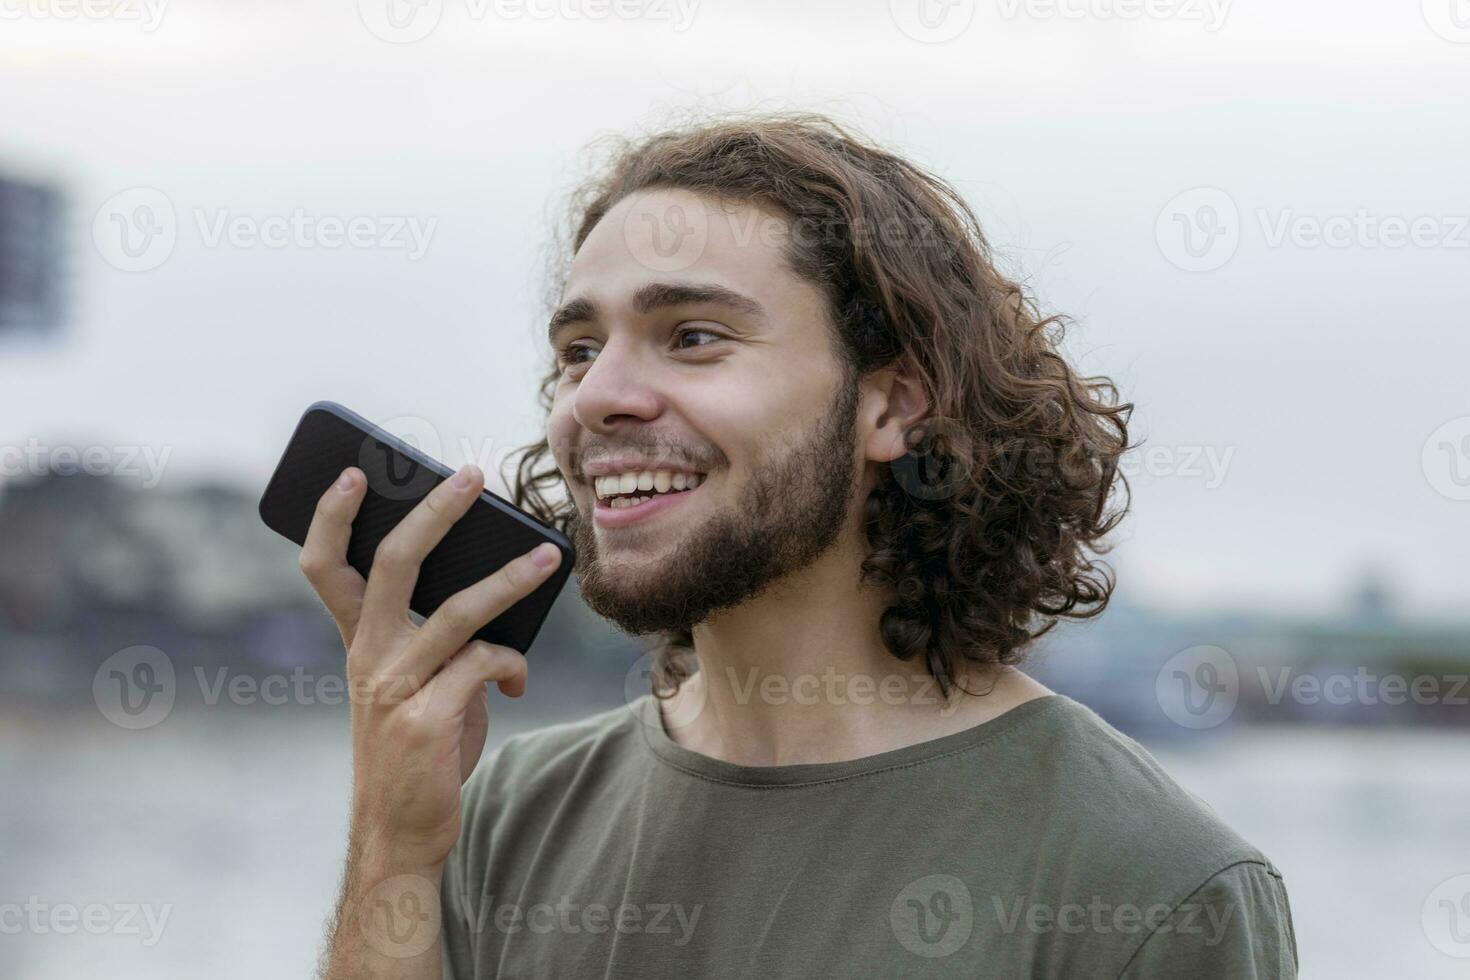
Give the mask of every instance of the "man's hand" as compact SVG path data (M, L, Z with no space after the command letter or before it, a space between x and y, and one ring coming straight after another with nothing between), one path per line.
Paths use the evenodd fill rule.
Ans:
M474 633L538 587L560 563L559 549L546 543L446 601L419 627L410 619L408 606L423 560L479 496L484 474L468 465L433 490L380 543L367 581L345 561L353 522L367 488L364 474L352 467L321 497L300 558L302 570L336 621L345 646L350 699L354 773L348 863L325 973L329 976L439 976L438 942L422 948L410 925L438 930L438 887L443 864L460 831L460 789L482 754L488 727L487 681L495 681L504 694L518 697L524 692L528 667L520 652L471 639ZM400 911L407 918L395 929L393 919Z

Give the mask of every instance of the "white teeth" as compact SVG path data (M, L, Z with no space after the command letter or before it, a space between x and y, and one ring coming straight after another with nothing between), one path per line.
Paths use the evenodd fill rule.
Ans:
M652 499L652 496L637 496L639 497L627 498L619 497L610 501L610 506L616 509L624 509L642 504Z
M600 498L612 498L641 491L653 491L657 493L694 489L701 484L702 478L700 474L666 470L645 470L593 477L592 482L596 496ZM647 498L626 498L632 500Z

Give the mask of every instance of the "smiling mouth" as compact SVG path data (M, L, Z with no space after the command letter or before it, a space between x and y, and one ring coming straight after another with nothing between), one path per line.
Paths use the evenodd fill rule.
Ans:
M661 470L655 471L632 472L593 478L597 506L618 510L638 506L656 498L671 497L694 490L704 482L705 475L700 473Z

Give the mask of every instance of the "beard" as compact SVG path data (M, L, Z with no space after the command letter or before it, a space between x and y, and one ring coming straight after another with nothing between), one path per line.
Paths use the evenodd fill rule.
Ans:
M578 510L569 529L579 558L577 569L580 595L590 608L632 635L689 630L718 611L732 608L759 596L780 579L811 564L836 541L846 521L855 482L854 458L858 384L846 374L833 401L800 443L761 463L738 493L738 503L705 519L664 562L652 562L640 576L609 569L598 553L594 529Z

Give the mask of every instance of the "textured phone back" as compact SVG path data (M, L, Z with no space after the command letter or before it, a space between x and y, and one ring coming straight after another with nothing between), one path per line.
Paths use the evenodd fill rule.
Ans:
M431 489L452 474L443 466L340 406L319 402L304 413L260 501L260 516L269 527L298 544L303 544L319 499L347 466L359 466L367 476L368 489L355 522L347 553L348 563L367 578L378 543ZM427 617L451 595L477 582L544 541L552 541L563 551L562 562L550 579L475 634L475 638L526 652L571 570L575 558L568 539L486 491L423 562L411 602L412 610Z

